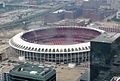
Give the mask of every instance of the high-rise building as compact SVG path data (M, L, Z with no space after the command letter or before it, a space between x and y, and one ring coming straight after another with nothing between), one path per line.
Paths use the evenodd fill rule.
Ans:
M96 38L91 41L91 53L90 51L91 55L90 57L91 59L91 64L90 69L91 67L90 71L92 72L90 72L91 80L89 81L110 81L110 79L116 75L117 74L115 73L120 74L120 72L118 71L120 67L120 65L119 67L120 63L118 63L120 60L119 61L120 57L119 53L120 41L119 43L120 39L120 33L106 33L102 34Z
M25 64L19 65L14 68L9 72L9 77L8 75L9 81L56 81L56 71L51 67L49 67L41 65L36 65L27 63Z

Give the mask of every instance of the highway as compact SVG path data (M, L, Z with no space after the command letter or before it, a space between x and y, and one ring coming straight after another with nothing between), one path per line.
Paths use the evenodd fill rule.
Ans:
M25 5L13 4L6 4L6 7L12 7L21 8L25 9L26 8L39 9L51 9L53 7L49 5Z
M38 18L40 17L38 16L42 16L51 12L53 12L62 8L65 8L63 7L67 4L58 4L58 5L51 7L53 8L47 9L46 10L42 12L36 13L35 14L21 19L11 22L1 25L0 24L0 29L2 29L14 27L20 25L24 25L29 23L33 21Z

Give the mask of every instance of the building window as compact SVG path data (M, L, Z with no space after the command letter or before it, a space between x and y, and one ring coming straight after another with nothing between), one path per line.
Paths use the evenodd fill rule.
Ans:
M73 47L72 50L73 51L74 51Z
M82 46L82 50L85 50L84 46L83 48Z
M27 49L28 49L28 47L24 48Z
M59 52L58 48L56 51L57 52Z
M76 49L75 47L75 51L78 51L77 47Z
M86 50L89 50L87 49L89 48L85 47Z
M68 49L68 52L70 52L70 49Z
M32 48L30 47L27 49L30 50Z
M37 51L37 48L35 48L35 51Z
M45 52L48 52L48 49L46 49Z
M53 49L53 52L55 52L55 49Z
M23 50L25 47L24 45Z
M51 52L51 49L49 49L49 52Z
M37 50L40 51L40 48Z
M65 50L64 48L64 52L67 52L66 48Z
M33 50L34 50L34 48L30 49Z
M80 50L81 50L80 46L79 49Z
M44 51L44 47L41 51L43 52Z

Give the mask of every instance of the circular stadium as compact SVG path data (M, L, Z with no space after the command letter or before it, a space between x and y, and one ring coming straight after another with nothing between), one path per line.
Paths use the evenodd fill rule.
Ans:
M65 63L75 63L79 64L82 62L88 61L90 58L89 59L90 47L90 40L94 39L95 38L100 35L100 34L104 32L104 31L97 29L88 27L84 27L72 26L74 27L68 26L60 26L58 27L42 27L38 29L35 29L19 33L9 40L9 44L19 56L23 56L27 59L34 61L45 62Z

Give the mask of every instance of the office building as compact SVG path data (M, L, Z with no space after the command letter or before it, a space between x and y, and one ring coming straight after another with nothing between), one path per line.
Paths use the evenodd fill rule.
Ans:
M91 80L89 81L110 81L110 79L116 75L117 72L118 76L120 74L119 69L120 68L119 65L120 65L119 63L120 59L119 61L120 57L119 53L120 41L120 33L105 33L103 34L102 34L96 38L91 41L91 57L90 55L91 61L90 59L91 64L90 69L91 67L90 71L92 72L90 72Z
M9 77L9 81L56 81L56 73L55 69L54 69L51 67L49 67L41 65L36 65L27 63L25 64L19 65L15 67L9 72L9 76L7 77Z

